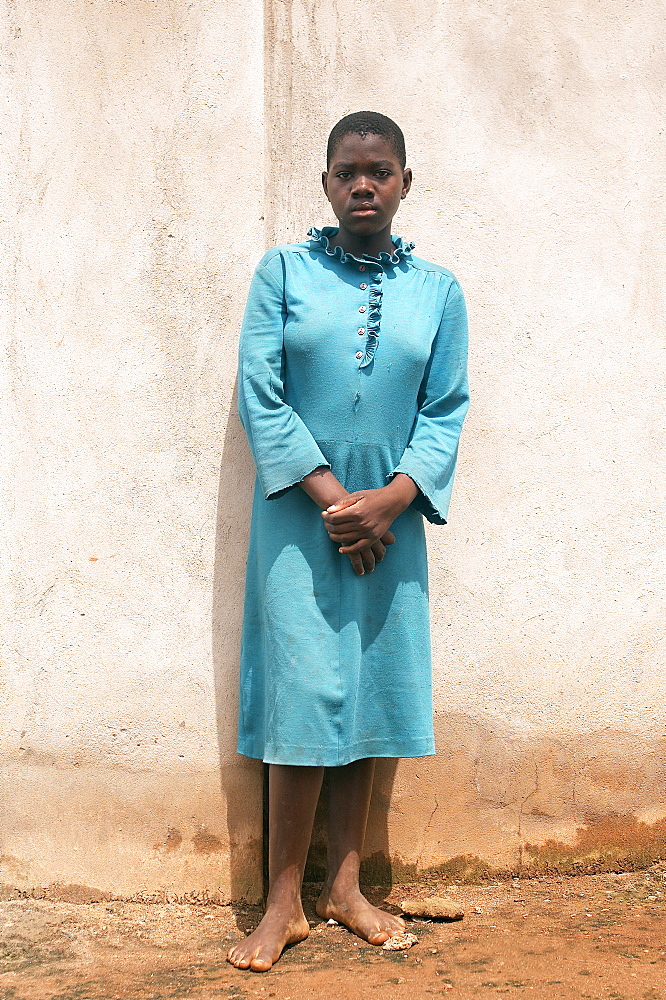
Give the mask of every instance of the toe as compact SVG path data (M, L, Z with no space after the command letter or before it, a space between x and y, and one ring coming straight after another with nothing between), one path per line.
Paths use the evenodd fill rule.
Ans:
M380 945L384 943L390 936L388 932L384 930L378 930L370 934L369 934L367 939L369 944L376 945Z
M234 967L239 968L243 968L247 969L250 964L250 960L246 957L242 955L235 952L231 952L228 956L228 960Z
M272 961L264 957L256 955L250 960L249 967L252 971L259 972L267 972L272 966Z

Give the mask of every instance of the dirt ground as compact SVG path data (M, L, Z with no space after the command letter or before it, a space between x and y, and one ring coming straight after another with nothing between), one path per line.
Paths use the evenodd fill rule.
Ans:
M584 998L619 1000L666 1000L666 863L643 872L498 881L488 885L461 886L432 882L368 892L373 901L395 906L405 896L449 895L463 904L465 919L452 923L412 921L410 926L420 942L407 953L388 953L363 943L341 927L323 924L314 913L315 888L305 902L312 929L308 940L288 950L271 972L259 975L230 968L223 956L230 944L257 924L258 909L216 906L156 905L126 902L70 903L55 900L8 898L0 904L0 1000L146 1000L272 997L281 1000L418 1000L440 997L462 1000L500 996L546 1000Z

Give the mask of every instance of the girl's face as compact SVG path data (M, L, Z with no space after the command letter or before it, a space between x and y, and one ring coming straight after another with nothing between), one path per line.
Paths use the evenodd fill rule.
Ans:
M321 175L324 191L340 224L340 230L362 239L376 237L385 230L390 231L391 222L400 204L410 189L412 177L411 170L403 169L391 144L384 137L368 133L364 137L353 133L343 137L335 149L328 170Z

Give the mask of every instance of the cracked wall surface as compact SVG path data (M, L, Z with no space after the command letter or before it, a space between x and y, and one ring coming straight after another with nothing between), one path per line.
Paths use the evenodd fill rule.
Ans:
M331 221L319 184L327 131L342 114L366 107L383 111L403 124L415 183L394 228L417 242L417 253L453 268L466 292L471 319L473 404L465 430L449 527L429 530L437 758L380 765L366 850L369 873L447 868L458 873L639 863L663 850L665 729L664 350L664 28L661 2L618 9L608 0L556 6L431 0L409 9L392 0L359 13L349 0L176 4L13 0L3 8L1 77L6 97L2 146L3 334L0 503L6 529L2 555L0 879L28 888L60 881L129 896L257 896L261 883L261 767L234 756L238 639L252 472L234 401L236 339L249 277L265 246L301 238L312 222ZM321 862L319 834L310 859L313 872Z

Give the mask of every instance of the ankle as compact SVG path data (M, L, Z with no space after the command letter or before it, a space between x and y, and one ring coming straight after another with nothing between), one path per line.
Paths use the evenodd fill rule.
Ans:
M327 899L338 900L347 900L362 894L361 893L358 877L343 878L338 876L332 879L327 879L324 884L321 895Z
M266 900L265 907L265 912L277 910L287 913L298 915L303 913L302 899L300 893L292 888L276 886L270 889Z
M346 895L350 893L359 892L360 866L360 857L356 851L345 854L339 859L329 856L324 886L324 890L329 893Z

